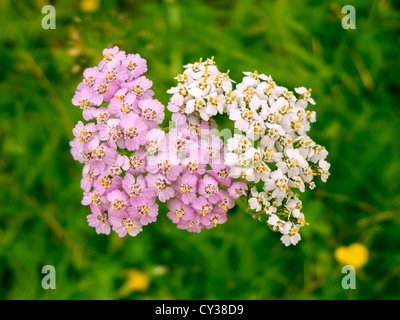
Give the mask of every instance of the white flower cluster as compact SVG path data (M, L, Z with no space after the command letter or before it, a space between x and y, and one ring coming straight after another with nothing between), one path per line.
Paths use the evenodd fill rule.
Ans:
M300 239L299 229L306 224L304 214L300 212L302 204L298 197L297 190L302 192L306 189L312 189L316 186L313 177L319 175L324 183L329 175L330 164L324 160L328 153L324 147L315 143L307 134L310 129L310 123L317 121L315 111L306 111L308 103L315 104L311 96L311 91L303 87L294 89L298 96L286 88L277 85L270 76L253 72L244 72L245 76L232 94L235 98L227 109L228 118L234 121L235 127L240 132L228 141L228 152L225 158L225 163L231 167L231 177L244 180L253 185L249 199L249 205L252 210L254 217L266 222L271 229L282 233L281 241L287 246L291 244L295 245Z
M226 112L227 102L230 98L232 93L232 80L228 77L229 72L221 73L216 66L214 61L214 57L203 62L200 58L200 61L193 64L184 65L185 70L183 74L180 74L175 78L179 84L166 92L172 94L168 108L173 113L172 120L178 123L186 121L187 116L195 115L205 121L209 121L211 117L215 116L218 113L222 114Z

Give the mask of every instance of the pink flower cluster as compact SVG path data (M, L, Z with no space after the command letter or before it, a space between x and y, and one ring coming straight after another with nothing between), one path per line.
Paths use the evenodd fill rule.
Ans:
M167 216L181 229L185 229L191 232L199 232L203 228L211 228L226 221L226 211L233 207L235 199L242 195L246 194L247 186L245 182L234 182L229 176L230 168L224 164L225 151L222 140L211 131L212 123L191 115L185 116L180 115L167 134L158 127L164 120L164 107L158 100L153 99L152 82L142 75L147 71L147 62L137 54L127 54L116 47L103 50L103 59L96 67L86 69L83 74L84 79L78 86L72 103L82 109L84 118L88 123L78 122L73 131L75 138L70 144L74 159L84 164L81 188L84 190L82 204L90 207L92 213L87 218L89 225L96 228L97 233L110 234L111 228L122 237L128 234L135 237L141 231L143 226L156 221L159 211L159 202L166 202L169 209Z
M73 130L75 138L71 143L71 151L74 158L84 164L81 186L84 191L82 204L90 206L92 213L87 218L90 226L95 227L98 233L109 234L112 227L120 236L124 236L128 233L133 236L142 230L143 226L155 221L158 214L158 206L155 193L148 185L149 177L146 177L146 139L148 131L157 127L164 119L164 106L157 100L153 99L152 82L142 75L147 71L147 62L137 54L126 54L116 47L103 50L103 59L96 67L86 69L83 74L84 79L78 86L72 103L82 109L84 119L91 122L84 124L80 121Z
M222 139L212 133L209 122L194 116L190 116L178 122L170 122L172 127L166 135L161 129L150 130L147 139L148 151L150 155L147 159L148 185L156 194L159 201L166 202L169 209L167 216L181 229L185 229L190 232L200 232L202 228L211 228L223 223L227 220L226 212L235 205L235 199L244 194L247 189L246 182L234 182L229 176L230 169L223 161L225 152Z

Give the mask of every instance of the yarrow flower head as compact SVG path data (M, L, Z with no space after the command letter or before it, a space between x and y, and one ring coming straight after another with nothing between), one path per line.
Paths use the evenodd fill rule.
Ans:
M163 103L153 98L152 81L146 78L147 62L137 54L127 54L116 47L103 50L103 58L96 67L86 69L71 103L81 108L85 123L79 121L73 130L74 140L70 142L73 158L84 164L81 183L83 194L82 204L90 207L92 213L87 216L88 223L99 233L108 234L113 230L121 237L127 235L136 236L147 225L157 220L160 204L165 203L169 210L167 216L178 228L197 233L225 223L236 202L241 202L253 217L266 223L270 230L281 233L281 241L286 245L296 245L301 238L299 231L306 224L299 193L316 187L314 178L318 176L325 182L330 175L326 149L312 140L307 134L316 118L315 112L307 110L308 103L315 105L310 89L299 87L292 91L277 85L271 77L257 72L245 72L242 81L234 87L228 71L224 73L218 70L214 57L185 65L183 73L175 77L177 84L167 91L171 95L167 108L173 114L168 128L161 128L165 116ZM218 132L217 114L231 121L235 132Z
M302 206L298 193L315 187L314 177L320 176L324 183L329 175L329 164L325 159L328 153L325 148L314 142L307 134L310 129L310 124L316 120L315 112L306 110L308 103L315 104L311 96L311 90L303 87L294 89L298 96L286 88L277 85L271 76L254 72L244 72L244 77L233 92L235 98L230 107L226 109L229 117L238 131L227 143L229 152L225 155L225 163L231 166L231 177L241 180L252 186L251 191L248 195L250 209L249 212L256 218L267 223L271 230L282 233L281 240L286 246L297 243L301 238L299 231L306 223L303 215L300 211Z
M90 226L95 227L98 233L109 234L112 228L119 236L131 235L135 236L142 231L142 227L157 220L158 208L156 201L160 195L152 187L146 166L146 146L149 130L157 128L164 118L164 106L157 100L152 98L155 93L150 89L153 83L143 75L147 70L147 62L137 54L127 54L116 47L103 50L103 58L96 67L86 69L83 74L83 80L78 86L72 103L82 109L84 120L89 121L86 125L80 120L73 131L75 138L71 143L71 151L74 159L85 164L81 186L84 191L82 205L89 205L92 212L87 218Z

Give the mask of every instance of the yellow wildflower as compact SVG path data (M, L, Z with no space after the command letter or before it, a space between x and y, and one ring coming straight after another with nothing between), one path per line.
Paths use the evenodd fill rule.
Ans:
M369 252L367 248L363 244L359 243L353 243L347 247L343 246L339 247L335 250L334 255L337 261L342 264L347 265L351 265L356 268L360 268L364 266L368 262L369 256Z
M81 2L80 6L82 11L87 12L94 12L98 10L99 8L100 0L81 0Z
M126 281L124 284L119 290L117 295L120 297L123 297L128 295L133 292L140 291L146 291L148 288L150 284L150 279L148 275L141 271L136 269L131 268L126 270L125 269Z

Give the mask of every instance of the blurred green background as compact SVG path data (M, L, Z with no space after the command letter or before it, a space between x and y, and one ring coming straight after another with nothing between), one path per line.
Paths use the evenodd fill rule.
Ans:
M43 30L41 9L48 1L1 0L0 8L0 299L400 299L400 169L399 48L400 10L398 2L389 0L359 1L282 0L276 1L246 0L134 1L59 0L50 2L56 9L56 30ZM71 158L69 144L75 123L82 118L80 109L70 104L75 88L81 80L83 69L98 64L103 49L116 45L128 53L138 53L148 61L148 76L154 83L155 98L167 105L169 97L165 91L175 84L173 77L182 71L182 65L214 55L220 71L231 70L230 78L241 81L241 71L258 71L272 76L278 84L293 89L300 86L311 87L318 120L313 126L309 136L328 148L332 174L326 184L318 183L317 188L302 195L304 212L310 225L302 229L302 241L295 247L283 247L277 234L239 209L233 210L223 226L194 235L177 229L162 211L157 222L148 226L137 238L99 235L87 223L88 208L81 205L80 181L82 166ZM366 264L357 268L357 290L343 290L341 284L343 263L354 261L357 252L345 253L345 262L335 258L336 249L360 242L367 249ZM57 273L56 290L43 290L41 286L43 265L54 265ZM343 30L341 8L348 3L356 7L356 30Z

